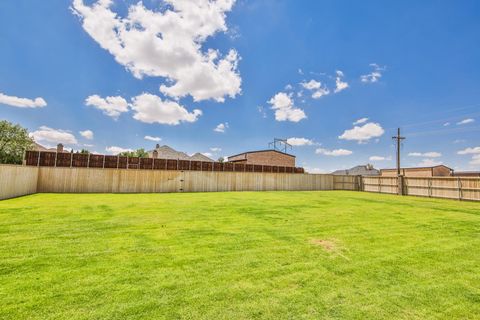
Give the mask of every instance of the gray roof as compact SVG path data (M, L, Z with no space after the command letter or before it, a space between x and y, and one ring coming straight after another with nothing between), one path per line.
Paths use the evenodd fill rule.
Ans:
M375 176L380 174L379 170L378 170L372 167L374 166L368 165L361 165L345 170L338 170L333 172L332 174L335 175L354 175L371 176Z
M215 161L208 157L203 154L199 153L196 153L190 157L190 160L212 162L214 162Z
M212 161L213 163L213 160L199 153L194 154L192 157L183 152L177 151L174 149L166 145L165 145L157 147L153 150L148 151L149 157L153 157L153 151L155 151L156 150L158 154L158 158L163 159L173 159L185 160L208 161Z

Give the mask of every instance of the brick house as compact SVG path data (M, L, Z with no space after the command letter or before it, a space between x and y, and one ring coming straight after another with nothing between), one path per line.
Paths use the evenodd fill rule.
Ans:
M406 177L433 177L452 176L454 170L444 165L436 165L438 166L427 167L423 167L401 168L400 171L401 174ZM397 169L380 169L380 175L390 177L397 176Z
M295 162L296 156L275 150L260 150L258 151L252 151L246 152L228 157L228 162L231 162L245 164L268 165L274 166L278 166L295 167Z

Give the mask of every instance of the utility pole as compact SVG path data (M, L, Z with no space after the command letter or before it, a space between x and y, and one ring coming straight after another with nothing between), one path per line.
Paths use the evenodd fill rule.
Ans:
M404 178L401 174L401 165L400 161L401 157L401 142L407 138L401 136L400 128L398 128L397 132L397 136L392 137L394 140L396 144L397 150L397 155L396 153L397 159L397 178L398 194L403 196L404 192Z
M394 139L396 144L397 154L396 152L397 158L396 157L397 169L397 175L400 175L401 171L400 154L401 156L401 144L402 140L405 140L406 138L401 136L400 129L399 127L397 130L397 136L393 136L392 139Z

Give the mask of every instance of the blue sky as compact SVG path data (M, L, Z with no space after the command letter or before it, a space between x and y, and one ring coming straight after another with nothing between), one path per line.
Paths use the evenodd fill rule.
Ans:
M59 140L75 150L85 148L101 153L113 153L120 149L152 148L157 142L145 139L146 136L161 138L160 142L189 153L200 152L210 153L214 159L250 150L265 149L274 137L291 138L298 165L315 172L324 172L371 162L378 168L394 167L395 151L391 137L400 126L405 137L402 160L408 166L442 163L458 170L480 170L480 3L476 1L351 1L221 0L206 7L207 1L172 1L147 0L138 6L137 1L117 0L83 1L51 0L47 1L5 0L0 3L0 118L26 126L40 144L53 145Z

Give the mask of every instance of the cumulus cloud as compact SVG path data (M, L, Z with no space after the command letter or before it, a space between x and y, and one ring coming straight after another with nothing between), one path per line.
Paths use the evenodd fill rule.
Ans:
M472 159L469 163L472 165L476 166L480 166L480 154L475 154L477 155L473 155Z
M349 84L348 83L343 81L342 79L344 78L344 74L342 71L338 70L336 72L336 87L334 91L336 93L338 93L348 88L349 86Z
M457 125L462 125L469 124L475 122L475 120L471 118L467 118L469 119L465 119L461 121L457 122Z
M345 140L353 140L357 141L361 143L365 142L373 138L381 137L384 133L384 130L380 124L371 122L361 126L354 126L354 128L345 131L339 138Z
M369 160L372 161L389 161L393 158L390 157L378 156L373 156L369 157Z
M106 147L106 149L105 150L110 153L115 155L124 152L130 152L134 151L132 149L124 148L116 146L109 146L111 147Z
M79 131L80 135L86 139L91 140L94 138L94 134L93 131L89 130L84 130L86 131Z
M272 105L271 109L275 110L275 119L278 121L285 121L298 122L301 120L307 118L303 110L294 106L294 102L292 98L292 94L288 94L283 92L279 92L267 102Z
M424 159L417 165L420 167L430 167L440 165L443 163L440 161L435 161L437 160L426 158L428 159Z
M14 96L9 96L2 93L0 93L0 104L3 104L15 107L24 108L39 108L47 106L46 102L43 98L39 97L38 97L34 99L22 98Z
M30 136L37 142L41 142L43 141L56 144L60 143L65 144L77 144L77 140L73 134L69 131L60 129L55 129L45 126L41 126L39 129L31 133Z
M365 118L367 117L359 119L354 122L353 121L353 125L362 124L368 121L369 119L370 118Z
M316 144L313 140L305 138L301 138L293 137L287 139L287 143L288 143L293 146L305 146L314 145Z
M156 142L160 142L162 139L160 137L156 137L148 135L144 136L144 139L150 141Z
M408 156L417 157L437 158L442 156L442 154L438 152L427 152L423 153L417 152L412 152L408 154Z
M149 123L155 123L171 125L177 125L183 122L195 122L202 113L202 111L198 109L193 110L193 112L188 112L188 110L175 101L163 100L158 96L146 93L140 95L133 98L131 107L134 112L133 118L142 122Z
M370 65L373 69L369 74L361 75L360 80L361 78L361 82L366 83L374 83L378 82L381 77L382 77L383 73L386 69L385 67L381 67L377 64L375 63L370 64Z
M226 123L221 123L216 126L213 130L216 132L220 133L224 133L229 126L228 122L224 122Z
M469 162L470 164L475 166L480 165L480 146L476 146L478 147L469 147L463 150L458 151L457 154L462 155L472 155L472 160Z
M352 154L353 152L349 150L343 149L338 149L330 150L322 148L317 148L319 149L316 149L315 153L318 154L329 156L347 156Z
M301 85L303 87L306 89L311 90L319 89L321 87L321 83L313 79L308 82L302 82Z
M308 82L304 82L300 83L301 86L306 89L312 91L312 98L317 99L318 99L329 94L331 94L330 93L329 89L321 85L323 84L313 79ZM298 96L301 97L301 95Z
M480 154L480 146L476 147L469 147L463 150L458 151L457 154L462 155L476 154Z
M121 113L128 112L128 103L123 97L119 96L110 96L103 98L98 95L90 95L85 101L86 106L91 106L100 110L106 115L111 117L117 120Z
M211 151L215 153L220 152L222 149L218 147L214 147L210 148L210 152Z
M315 167L311 167L305 166L304 168L307 173L316 174L327 174L328 172L329 171L319 168Z
M168 80L160 86L160 91L166 95L177 98L189 95L196 101L212 99L222 103L227 95L232 98L241 93L241 79L238 69L239 56L236 50L230 49L227 54L222 54L217 50L204 47L207 40L219 32L227 32L226 15L233 7L235 0L212 1L208 0L187 1L183 0L168 0L161 10L149 10L140 2L129 6L127 15L123 17L111 10L113 0L100 0L91 5L86 5L83 0L73 0L72 11L81 19L83 29L104 49L114 56L115 60L138 78L146 76L163 78Z

